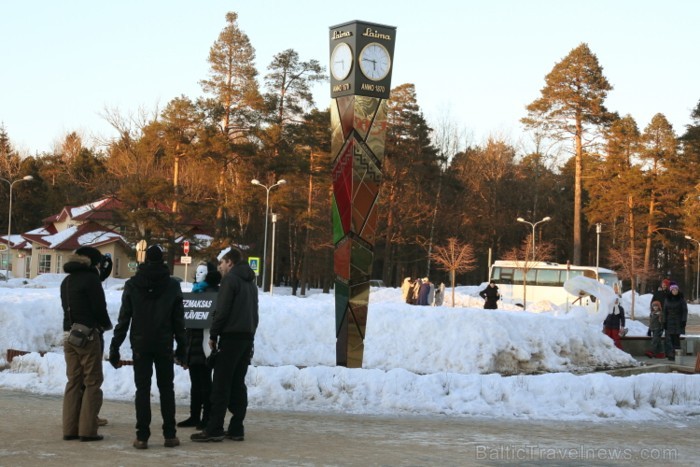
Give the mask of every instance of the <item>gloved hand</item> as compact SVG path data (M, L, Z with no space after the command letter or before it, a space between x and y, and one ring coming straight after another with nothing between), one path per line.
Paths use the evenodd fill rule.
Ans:
M180 346L179 345L175 351L175 362L181 366L185 366L186 356L185 349Z
M121 366L120 364L120 360L121 360L119 351L115 349L110 349L109 357L109 361L112 366L116 369L117 369Z

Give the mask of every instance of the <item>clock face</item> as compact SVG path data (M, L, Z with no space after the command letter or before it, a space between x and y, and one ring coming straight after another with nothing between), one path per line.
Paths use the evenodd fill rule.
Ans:
M369 79L375 81L379 81L385 78L389 73L391 66L391 59L388 50L378 42L373 42L366 45L362 50L359 56L359 66L365 76Z
M330 64L331 73L336 80L341 81L347 78L352 68L353 56L351 48L347 43L341 42L334 49L331 55Z

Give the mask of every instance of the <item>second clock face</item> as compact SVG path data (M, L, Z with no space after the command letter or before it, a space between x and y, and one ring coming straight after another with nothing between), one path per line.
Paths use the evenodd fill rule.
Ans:
M391 66L391 59L388 50L381 44L373 41L365 46L360 53L359 58L359 65L362 72L368 79L375 81L379 81L385 78L389 73Z
M343 42L338 44L334 49L331 55L330 66L332 75L336 80L341 81L348 77L352 67L353 57L351 48L348 44Z

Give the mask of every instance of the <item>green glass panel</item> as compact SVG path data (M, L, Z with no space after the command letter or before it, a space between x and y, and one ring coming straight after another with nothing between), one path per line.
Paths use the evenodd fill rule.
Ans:
M341 219L335 199L335 195L332 198L332 212L333 234L333 239L335 245L344 237L344 233Z

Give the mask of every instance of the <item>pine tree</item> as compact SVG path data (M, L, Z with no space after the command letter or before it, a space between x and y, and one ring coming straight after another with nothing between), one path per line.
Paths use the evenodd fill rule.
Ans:
M225 137L229 147L218 153L220 167L217 183L219 194L218 210L216 215L217 223L217 237L223 237L227 191L235 186L228 177L231 163L239 159L249 142L247 138L257 124L260 118L259 111L262 107L262 100L256 79L257 71L254 65L255 52L248 37L239 27L237 23L238 15L234 12L228 12L226 16L227 25L221 32L210 50L208 61L210 65L209 78L201 81L202 89L214 98L208 102L210 119L217 124L221 133Z
M584 149L590 142L589 136L609 119L610 115L604 105L607 94L612 88L605 76L596 56L592 53L587 44L583 43L568 54L562 61L558 62L546 77L546 85L541 91L541 97L527 106L528 114L522 121L526 126L540 130L552 138L559 140L573 138L575 150L575 168L573 246L573 264L580 264L581 259L582 189L582 169Z

